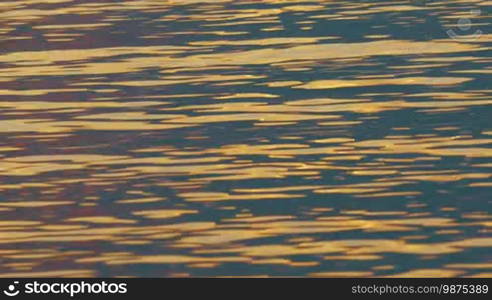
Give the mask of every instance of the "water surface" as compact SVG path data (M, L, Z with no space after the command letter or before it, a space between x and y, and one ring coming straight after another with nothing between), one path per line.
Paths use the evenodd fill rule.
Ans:
M492 276L492 217L491 36L490 0L414 1L187 0L177 1L151 0L129 1L97 0L2 0L0 6L0 272L2 276L445 276Z

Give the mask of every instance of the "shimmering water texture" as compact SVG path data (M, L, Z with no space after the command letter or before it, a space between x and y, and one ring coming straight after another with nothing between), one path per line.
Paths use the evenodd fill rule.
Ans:
M114 1L107 0L1 0L0 13L0 275L13 276L379 276L383 277L434 276L492 276L492 203L491 51L490 0L431 1L169 0Z

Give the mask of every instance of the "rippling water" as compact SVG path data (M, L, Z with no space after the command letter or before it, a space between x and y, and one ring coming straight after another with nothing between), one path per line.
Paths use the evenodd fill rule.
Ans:
M2 276L479 276L492 276L492 176L491 77L492 72L490 0L415 1L185 0L177 1L153 0L127 1L96 0L1 0L0 9L0 270Z

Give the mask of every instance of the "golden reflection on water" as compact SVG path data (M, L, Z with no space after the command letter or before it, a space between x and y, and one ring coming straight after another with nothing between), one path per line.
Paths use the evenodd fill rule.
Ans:
M472 7L486 10L491 1L438 1L420 5L407 1L262 1L144 1L9 0L0 2L0 215L0 270L3 277L168 276L279 276L292 275L334 277L417 277L492 276L491 157L490 103L490 35L486 32L477 39L452 40L445 33ZM470 16L474 28L487 28L488 16Z

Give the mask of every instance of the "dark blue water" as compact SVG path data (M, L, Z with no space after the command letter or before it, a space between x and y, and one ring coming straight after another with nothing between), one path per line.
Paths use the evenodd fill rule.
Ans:
M2 276L389 276L492 276L492 174L491 79L492 69L490 1L226 1L4 0L0 4L0 269Z

